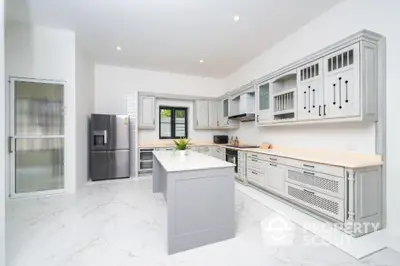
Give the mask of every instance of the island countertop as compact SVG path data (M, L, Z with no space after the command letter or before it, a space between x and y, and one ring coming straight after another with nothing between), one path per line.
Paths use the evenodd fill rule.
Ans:
M167 172L171 172L188 171L206 169L221 168L225 168L234 167L235 165L231 163L222 160L206 155L193 151L187 150L187 155L182 156L179 151L153 151L153 154Z

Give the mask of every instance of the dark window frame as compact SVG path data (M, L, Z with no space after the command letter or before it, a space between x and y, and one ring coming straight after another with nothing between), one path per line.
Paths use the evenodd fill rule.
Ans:
M158 112L159 116L159 139L171 139L188 138L188 108L186 107L181 107L163 106L159 106ZM165 137L161 136L161 110L163 109L167 109L171 110L171 136L169 137ZM185 136L175 136L176 132L176 128L175 113L177 111L184 111L185 113Z

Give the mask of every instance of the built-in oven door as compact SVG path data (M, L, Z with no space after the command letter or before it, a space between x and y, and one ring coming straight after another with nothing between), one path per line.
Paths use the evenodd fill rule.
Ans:
M235 173L237 173L238 169L238 164L237 166L238 158L238 154L236 150L228 150L227 148L226 153L226 161L231 163L235 164Z

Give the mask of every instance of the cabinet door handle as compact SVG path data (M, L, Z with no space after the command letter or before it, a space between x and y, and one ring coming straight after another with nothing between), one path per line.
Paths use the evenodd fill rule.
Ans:
M307 164L303 164L304 167L315 168L315 166Z
M270 167L271 166L277 167L277 164L270 163Z
M333 105L336 105L336 84L333 84Z
M313 108L315 108L315 89L313 89Z
M259 115L257 115L257 122L259 122Z
M310 175L314 176L316 174L311 172L305 171L303 171L303 174Z
M324 116L326 116L326 104L324 104Z
M304 192L311 194L315 194L315 192L310 191L306 189L303 189Z
M342 77L339 77L339 109L343 109L342 108L341 102L342 104L341 100L342 96L341 98L341 83Z
M345 102L348 103L349 102L348 97L348 80L346 80L345 83L346 97Z
M8 149L9 153L13 153L13 137L9 136L8 139Z
M321 116L321 105L319 105L319 116Z
M258 162L258 160L254 159L251 160L254 162Z
M270 157L269 159L272 161L277 161L277 158L274 158Z
M253 174L257 175L257 172L252 171Z
M311 111L310 108L311 110L311 99L310 86L308 86L308 113L312 112Z
M307 102L307 95L306 97L307 92L305 90L304 92L304 110L308 109L307 108L306 106Z
M196 123L197 123L197 127L199 123L198 124L198 119Z

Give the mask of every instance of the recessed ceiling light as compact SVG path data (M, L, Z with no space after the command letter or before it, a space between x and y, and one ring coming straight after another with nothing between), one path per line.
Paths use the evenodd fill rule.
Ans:
M205 61L202 59L201 58L200 63L203 63Z
M119 51L121 51L123 49L119 46L118 46L115 48Z
M240 17L237 15L233 17L235 18L234 19L236 22L239 21Z

